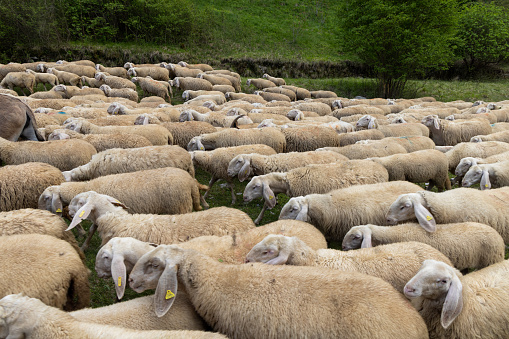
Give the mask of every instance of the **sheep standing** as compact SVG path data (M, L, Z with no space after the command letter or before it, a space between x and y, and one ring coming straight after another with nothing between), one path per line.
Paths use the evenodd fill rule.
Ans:
M134 77L131 79L133 83L138 84L146 95L151 94L162 98L167 101L171 103L171 99L169 93L168 87L164 85L153 79L149 79L140 77Z
M483 223L493 227L502 237L506 243L509 242L509 220L507 216L509 212L509 207L506 202L509 198L509 188L504 187L492 190L483 191L467 188L460 188L440 193L422 191L415 193L403 194L394 200L388 211L386 223L393 224L403 221L416 219L422 227L428 231L433 231L437 224L443 224L469 221Z
M202 134L212 133L217 130L209 123L200 121L187 121L185 122L163 122L162 125L169 130L173 137L173 143L185 149L191 140L191 139Z
M285 128L280 130L285 135L286 145L286 152L302 152L313 151L319 148L326 147L339 147L339 138L337 133L331 128L315 126L310 127L294 128Z
M278 86L286 85L286 83L284 79L282 78L273 77L266 73L264 74L263 74L262 78L264 78L270 81L271 81Z
M134 77L139 77L143 78L149 76L153 79L155 80L166 81L170 80L169 76L169 72L166 68L160 67L131 67L133 68L129 68L127 72L129 76Z
M175 77L173 80L172 86L179 88L183 91L188 90L196 90L194 91L201 90L212 91L213 89L213 85L208 81L204 79L202 79L191 77Z
M313 250L299 238L279 235L269 235L253 247L246 257L246 262L261 262L272 265L281 265L310 266L325 267L341 271L358 272L378 277L390 283L397 291L402 292L403 288L410 278L416 274L425 259L434 259L450 263L449 259L439 251L428 245L417 242L408 242L384 245L373 248L367 248L345 252L333 249L323 249Z
M48 68L46 72L54 75L58 78L59 84L67 84L73 86L77 86L81 84L81 77L78 75L73 73L62 71L60 71L54 68Z
M183 285L197 311L214 329L230 337L255 338L335 337L352 338L368 337L393 338L400 337L427 338L427 330L422 320L403 297L383 280L354 272L343 272L313 267L271 266L258 264L236 265L225 265L195 251L182 249L173 245L162 245L140 258L130 275L130 286L137 292L156 287L155 310L157 315L164 315L172 306L174 299L178 298L177 287L179 283ZM150 269L149 265L157 263L159 267ZM302 290L306 290L306 298L302 298ZM242 279L231 279L231 277L242 277Z
M429 330L430 337L435 338L467 339L474 338L504 338L509 336L509 320L507 312L505 312L509 298L507 292L509 288L509 260L501 262L464 276L457 270L442 262L427 259L423 264L420 270L405 286L404 293L407 297L415 300L415 304L419 304L419 311L426 323Z
M263 197L264 203L262 210L255 221L256 225L260 222L266 209L271 209L275 206L277 194L284 193L289 197L293 197L316 193L321 194L329 192L336 189L343 188L354 185L363 185L384 182L388 181L388 174L386 169L381 165L366 161L359 160L328 164L315 164L293 169L285 173L281 173L275 172L255 177L246 185L243 196L245 203L257 198Z
M462 187L469 187L476 183L480 183L480 189L483 190L492 188L497 188L505 186L509 186L509 161L503 161L498 163L488 164L483 164L475 165L471 166L464 176L462 182Z
M422 123L429 128L430 136L437 146L453 146L463 142L468 142L473 137L477 135L484 135L489 134L492 132L490 124L486 119L478 119L469 121L457 122L451 122L444 120L440 120L437 115L430 115L423 118Z
M393 226L362 225L352 227L343 240L342 246L343 250L347 250L370 247L398 242L415 241L425 243L437 249L449 258L456 268L460 270L471 268L479 269L504 260L505 246L503 239L493 228L487 225L473 222L465 222L437 225L436 232L427 232L418 224L412 223Z
M20 234L0 237L0 273L2 281L0 288L0 297L15 293L23 293L28 296L38 298L47 305L69 310L79 309L90 305L90 291L88 279L89 271L74 248L67 242L48 235L36 234Z
M35 76L35 83L34 87L41 83L43 84L44 90L48 90L45 85L49 85L50 90L53 86L59 85L58 79L55 75L47 73L38 73L28 69L27 68L26 72Z
M276 87L276 84L269 80L261 78L256 78L254 79L247 79L246 84L247 88L248 87L251 85L255 86L257 89L262 90L265 88L270 87Z
M363 128L372 129L378 129L387 137L417 136L429 136L429 132L426 127L419 123L392 124L384 125L380 125L377 123L377 119L369 115L365 115L357 121L356 126L358 130Z
M109 86L112 88L120 89L123 88L128 88L136 91L136 84L132 82L132 81L125 78L112 75L108 75L108 76L103 73L99 72L97 72L95 76L95 79L100 82L99 83L100 85L104 84Z
M321 230L328 240L341 241L350 228L357 225L372 224L382 225L387 224L386 213L392 201L402 194L421 191L421 187L412 183L399 181L366 185L356 185L342 189L335 190L325 194L310 194L306 196L291 198L281 210L279 219L293 219L308 222Z
M77 181L90 180L101 176L113 174L133 172L135 171L165 167L173 167L182 169L186 171L193 177L195 176L194 166L191 157L189 153L179 146L168 145L166 146L152 146L130 149L112 149L95 154L88 163L65 172L63 174L67 181Z
M107 97L121 97L136 102L138 102L138 93L134 90L133 90L126 88L116 89L112 89L110 86L102 84L104 85L100 85L99 89L102 90Z
M4 77L0 83L0 88L7 88L14 91L14 87L19 87L24 95L26 96L24 89L28 90L30 94L35 93L33 89L36 83L36 79L34 75L30 73L24 72L11 72Z
M389 181L397 180L408 181L415 183L422 183L429 182L428 190L430 190L436 185L439 191L446 189L451 189L451 185L449 177L448 162L446 155L439 151L431 149L429 150L424 150L403 154L397 154L380 158L371 158L371 160L382 165L387 169L389 176Z

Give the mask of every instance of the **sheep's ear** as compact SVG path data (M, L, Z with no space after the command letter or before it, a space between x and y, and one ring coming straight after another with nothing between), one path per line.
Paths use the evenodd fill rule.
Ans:
M246 158L244 158L245 163L244 164L241 168L238 174L238 178L240 182L242 182L246 180L249 176L251 171L250 170L250 160Z
M483 170L480 182L480 189L483 190L487 190L491 189L491 184L489 178L489 174L488 170Z
M308 204L306 203L302 204L301 202L300 206L300 210L298 214L297 215L295 220L299 220L302 221L307 222L308 218Z
M175 299L177 292L178 285L177 278L177 273L178 269L176 265L166 265L166 266L159 280L154 296L155 312L158 317L164 316L168 311L172 305Z
M149 118L148 116L144 116L143 118L142 125L148 125L149 123Z
M457 316L461 313L463 305L462 294L462 284L460 280L456 274L454 274L445 300L443 306L441 316L441 323L444 328L447 329Z
M107 199L109 202L115 206L119 206L127 210L128 208L127 206L118 200L112 197L108 196Z
M60 216L62 215L63 207L62 202L60 196L61 195L57 193L53 193L52 196L51 206L53 213L54 213Z
M262 194L265 201L265 204L269 207L267 208L272 209L276 204L276 200L274 192L270 189L269 185L265 183L263 183L263 189Z
M266 264L273 265L282 265L286 264L289 258L290 252L286 249L280 249L279 254L278 256L266 262Z
M124 263L124 256L120 254L113 254L111 266L111 272L115 285L116 294L118 299L122 299L125 291L126 281L126 267Z
M440 125L438 117L437 118L433 118L433 122L434 126L435 129L439 129L440 127Z
M375 127L375 118L371 118L369 121L368 125L368 129L374 129Z
M370 229L366 229L365 233L364 231L363 234L363 240L361 244L361 248L371 248L372 246L372 234Z
M435 232L436 230L436 222L432 215L430 211L425 208L420 202L414 202L413 204L414 208L414 212L417 219L421 227L425 229L428 232Z
M67 231L72 229L77 225L83 220L87 218L93 208L93 204L88 202L78 210L74 216L72 221L68 228L65 230Z
M199 150L205 151L205 148L202 143L200 139L197 139L196 142L196 146L198 149Z

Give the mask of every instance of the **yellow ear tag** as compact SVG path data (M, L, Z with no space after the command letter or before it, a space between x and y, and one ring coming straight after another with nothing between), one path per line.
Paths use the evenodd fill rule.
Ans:
M248 174L248 170L247 170L243 173Z
M121 278L119 275L118 280L118 286L121 286Z
M433 219L431 216L426 216L426 220L429 221Z
M485 187L488 188L490 186L487 184L485 184Z
M82 217L84 215L85 211L82 211L79 215L79 217Z
M62 211L59 207L56 211L56 213L61 213Z
M165 299L167 300L172 298L176 296L175 295L172 291L171 293L171 290L167 290L166 293Z
M269 196L269 200L273 199L274 197L273 196Z

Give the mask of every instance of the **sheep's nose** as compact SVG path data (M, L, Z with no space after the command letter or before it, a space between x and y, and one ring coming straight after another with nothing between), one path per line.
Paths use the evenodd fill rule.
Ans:
M414 294L416 291L416 289L411 287L412 286L405 286L404 289L404 293L407 294Z
M250 261L250 260L246 258L244 262L245 263L249 263Z

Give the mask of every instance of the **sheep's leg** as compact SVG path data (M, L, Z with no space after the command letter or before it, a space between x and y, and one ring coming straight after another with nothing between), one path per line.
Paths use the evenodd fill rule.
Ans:
M256 218L254 222L256 226L257 225L258 225L262 219L267 208L267 206L265 203L260 213L257 218Z
M212 186L219 178L212 176L212 177L209 182L208 187L209 185L209 189L204 193L203 198L206 199L206 196L207 198L209 192L212 187Z
M88 249L90 242L94 234L97 229L97 226L94 222L90 227L88 235L82 246L80 247L83 252L85 252L86 249Z
M234 185L233 182L228 182L228 186L229 186L231 191L232 201L231 205L234 205L236 202L236 197L234 189Z

